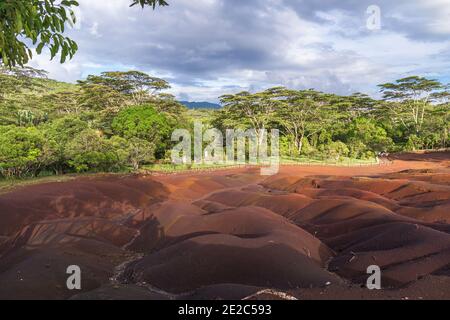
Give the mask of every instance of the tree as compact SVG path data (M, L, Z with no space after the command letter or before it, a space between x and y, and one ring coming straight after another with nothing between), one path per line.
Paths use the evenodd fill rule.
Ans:
M339 161L342 156L346 156L348 155L350 151L346 144L340 141L337 141L323 146L323 151L324 151L327 158L331 158L337 161Z
M360 93L355 93L350 96L342 96L331 94L324 94L324 97L326 97L327 103L331 106L335 113L337 120L341 121L345 125L359 117L366 116L370 115L375 109L377 104L377 101L364 94Z
M57 174L62 173L68 168L66 155L66 150L69 143L71 141L82 132L89 128L88 124L77 117L71 116L67 116L62 118L54 120L54 121L41 127L46 140L53 145L55 160L52 170L54 170Z
M151 162L155 160L155 145L145 140L133 137L128 140L117 136L112 136L111 141L115 147L118 152L122 152L127 162L132 166L135 171L139 170L142 164Z
M133 105L139 105L148 102L159 91L170 88L170 86L168 82L162 79L148 75L139 71L134 71L120 72L117 71L113 72L104 72L99 76L93 75L89 75L85 81L79 81L79 84L85 87L88 86L99 85L107 87L125 96L131 100Z
M392 139L388 137L386 131L381 127L376 124L373 120L366 118L362 118L355 119L348 127L346 134L347 144L355 149L360 149L352 155L354 156L359 157L365 156L362 153L369 151L374 153L379 152L385 152L389 150L393 144ZM360 148L363 144L366 148ZM355 146L359 146L359 148L354 148Z
M113 89L107 86L100 84L81 84L81 91L77 103L84 111L92 114L97 125L102 131L108 134L112 134L111 125L113 119L123 109L131 105L131 103L127 97Z
M45 109L49 112L55 113L59 115L80 114L83 109L83 105L79 104L80 95L80 91L61 91L44 95L41 99L41 103L45 106Z
M54 154L52 148L47 142L42 133L38 129L33 127L29 128L10 126L0 127L0 174L5 177L23 177L29 175L35 176L41 169L51 164L54 160Z
M63 36L67 24L72 24L76 22L75 16L72 8L79 5L76 1L68 0L59 1L51 0L32 0L28 1L16 0L0 1L0 57L4 65L11 67L18 65L22 66L27 63L32 56L32 52L25 42L20 39L24 38L30 40L36 47L36 51L39 55L45 46L49 46L52 59L61 51L61 56L60 60L63 64L68 57L72 58L77 49L76 43L72 40Z
M448 148L450 145L450 103L444 103L434 107L432 111L428 117L426 117L423 130L423 134L425 138L424 142L427 149L444 148Z
M309 139L313 135L319 132L324 128L327 117L323 94L313 90L307 90L299 91L282 88L269 89L277 103L276 114L276 120L292 138L299 154L301 153L305 139Z
M272 117L275 110L275 104L269 92L264 92L253 94L245 91L234 95L225 95L219 98L224 107L213 122L215 124L220 123L223 130L231 128L235 128L244 130L249 129L254 130L256 137L256 141L258 141L258 145L262 145L264 138L264 130L267 130L270 125L273 121Z
M133 0L131 6L134 6L139 4L141 7L145 7L147 5L152 6L154 10L155 9L157 5L162 6L168 6L168 3L164 0Z
M152 105L143 105L141 106L131 107L120 112L113 121L112 126L113 131L115 134L127 139L136 138L147 141L152 144L153 149L155 149L157 153L164 153L165 150L172 131L172 128L164 114L158 113Z
M42 84L34 80L36 79L46 79L48 73L43 70L39 70L31 67L13 68L5 68L0 66L0 101L7 98L9 95L27 90L35 90L43 88Z
M73 9L79 5L77 1L71 0L0 0L0 63L9 67L13 67L17 65L24 66L32 57L32 52L27 43L29 40L36 48L36 53L40 54L44 47L48 47L50 51L52 60L60 52L60 62L64 63L68 58L72 58L78 49L77 44L69 38L63 35L67 25L72 25L77 22ZM169 5L165 0L131 0L131 6L139 5L143 7L150 6L155 9L157 5L162 6Z
M430 104L440 97L439 93L446 88L438 81L416 76L412 76L406 78L400 79L393 83L387 83L379 85L381 91L384 95L384 99L393 102L393 104L386 105L390 108L387 110L393 114L395 120L400 121L403 126L407 129L411 127L416 135L419 135L424 123L426 113L432 109Z
M121 155L115 147L112 142L106 139L97 131L90 129L82 131L69 142L65 151L65 156L69 165L77 172L106 172L118 170L124 165L124 160Z
M173 95L165 93L160 93L150 99L149 104L153 105L157 112L164 114L169 123L171 127L181 128L185 128L189 127L189 121L187 113L188 110L186 106L177 101Z

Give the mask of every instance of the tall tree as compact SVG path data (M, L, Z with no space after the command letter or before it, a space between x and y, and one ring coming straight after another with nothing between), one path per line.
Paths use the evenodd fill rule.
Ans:
M442 91L445 87L438 81L416 76L412 76L406 78L400 79L393 83L387 83L379 85L386 101L395 102L392 104L388 104L390 113L394 115L394 120L400 121L405 128L413 127L412 128L415 134L419 134L423 126L426 113L431 110L430 103L435 102L439 95L437 93Z
M250 128L258 130L265 129L271 120L271 114L273 113L273 109L269 101L267 93L262 93L252 94L249 92L244 91L233 95L224 95L220 97L222 103L224 107L222 112L228 126L233 126L237 125L246 128Z
M47 79L47 71L35 69L31 67L13 68L5 68L0 66L0 101L5 98L10 94L20 92L24 90L34 90L43 85L33 79Z
M322 130L325 126L328 113L325 97L323 93L312 90L304 90L300 91L281 88L276 88L268 90L272 93L272 97L277 104L276 115L276 120L293 139L296 148L299 154L302 151L305 137L307 139Z
M133 104L138 105L148 102L150 98L154 97L158 91L170 88L170 86L168 82L162 79L148 75L148 74L138 71L132 71L122 72L117 71L113 72L104 72L99 76L91 75L84 81L78 81L82 86L95 85L100 85L108 87L113 90L126 96L131 100Z

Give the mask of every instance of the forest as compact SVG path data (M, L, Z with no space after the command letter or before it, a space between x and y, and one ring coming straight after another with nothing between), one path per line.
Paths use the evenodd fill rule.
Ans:
M375 99L362 92L346 96L322 92L312 89L303 90L281 87L270 88L261 92L243 92L224 95L220 98L222 109L189 109L167 92L171 84L164 80L139 71L114 71L90 76L75 83L64 83L48 79L47 72L26 67L33 57L48 49L52 59L58 56L61 64L71 59L79 49L77 43L65 35L66 28L76 25L77 19L74 8L79 6L78 1L70 0L0 1L0 179L92 172L131 172L163 165L170 165L173 142L171 138L175 129L193 129L193 121L202 121L205 129L216 128L224 132L228 129L280 129L280 151L283 161L351 162L355 160L374 161L379 153L449 148L450 93L448 84L419 76L412 76L379 85L380 99ZM130 7L152 8L166 7L170 4L163 0L129 0Z
M311 90L299 90L277 87L254 93L242 92L219 97L223 108L216 110L201 109L189 110L165 91L171 87L167 81L138 71L105 72L99 75L91 75L75 84L63 83L48 79L46 72L28 67L14 67L0 69L0 175L3 179L90 172L133 172L150 165L170 163L172 146L171 135L175 129L193 129L193 122L201 120L205 128L231 129L280 129L280 151L283 159L306 159L342 161L350 159L374 159L379 153L449 148L450 93L447 86L435 80L412 76L378 86L384 99L376 100L362 93L344 96Z

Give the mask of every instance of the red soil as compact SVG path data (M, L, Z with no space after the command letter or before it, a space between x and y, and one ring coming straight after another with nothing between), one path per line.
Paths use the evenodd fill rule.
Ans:
M445 153L395 155L391 166L357 167L282 167L278 174L269 178L261 176L256 168L158 177L110 176L25 187L0 196L0 299L18 299L25 298L60 299L278 299L292 296L304 299L374 299L429 298L450 299L450 153ZM381 266L383 291L371 291L362 288L368 277L366 270L369 265ZM65 287L68 265L80 265L82 272L82 292L68 291Z

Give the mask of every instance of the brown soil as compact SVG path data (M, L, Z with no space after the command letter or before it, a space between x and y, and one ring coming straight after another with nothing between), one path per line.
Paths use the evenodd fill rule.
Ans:
M450 299L450 153L445 153L394 155L392 165L368 167L310 167L284 166L277 175L268 178L260 175L258 169L237 169L214 172L151 177L137 176L82 178L67 182L28 186L0 196L0 299L286 299L294 297L300 299ZM82 292L66 290L66 267L77 264L82 270ZM364 287L368 277L366 270L369 265L379 265L382 271L382 290L371 291Z

